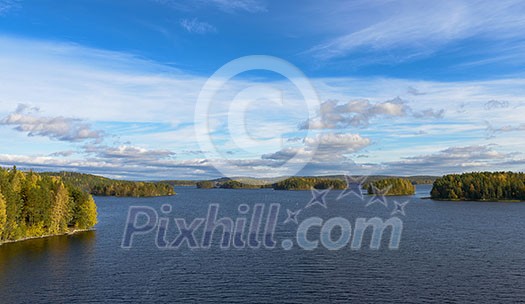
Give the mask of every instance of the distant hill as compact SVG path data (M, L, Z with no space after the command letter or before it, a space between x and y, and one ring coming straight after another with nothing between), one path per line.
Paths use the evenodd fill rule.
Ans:
M144 197L167 196L175 194L173 186L165 182L151 182L131 181L115 180L95 175L72 172L46 172L40 174L44 176L56 176L61 178L65 183L70 184L83 190L93 195L100 196L136 197Z

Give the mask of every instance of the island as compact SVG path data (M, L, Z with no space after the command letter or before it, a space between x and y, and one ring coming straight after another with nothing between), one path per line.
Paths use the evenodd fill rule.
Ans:
M320 177L291 177L281 181L257 179L253 178L243 178L235 179L223 178L215 180L202 181L196 182L196 187L202 189L210 189L214 188L229 189L255 189L268 188L276 190L311 190L312 188L317 189L330 189L328 188L339 190L345 189L347 185L343 179Z
M330 178L316 177L292 177L276 183L272 185L274 190L309 190L313 188L316 189L330 189L341 190L346 189L347 185L343 180Z
M381 179L367 184L366 189L367 187L368 194L372 195L374 194L378 194L390 196L394 196L415 195L415 187L411 181L406 178L399 178L391 178Z
M168 182L153 182L133 181L115 180L96 175L72 172L46 172L41 174L46 176L59 177L65 182L81 189L93 195L98 196L136 197L146 197L169 196L175 194L173 185Z
M81 189L65 182L59 177L42 175L32 172L22 172L15 168L9 169L0 169L0 244L7 242L39 237L72 233L83 230L91 229L97 222L97 209L92 196Z
M200 189L213 189L217 188L226 189L249 189L272 188L275 190L299 190L324 189L344 190L348 187L347 180L344 175L332 175L328 176L303 176L289 177L281 180L277 179L262 179L242 177L243 178L220 178L212 180L203 180L194 182L195 186ZM385 180L400 179L396 177L375 175L376 176L351 176L349 180L358 185L360 182L364 183L364 189L367 189L369 184ZM438 178L433 176L410 176L403 179L408 181L410 185L421 184L431 184ZM394 194L397 195L409 195L414 193L407 192L407 194ZM410 187L407 183L406 187L412 189L413 187Z
M525 200L525 173L503 172L472 172L474 173L454 174L446 175L436 180L431 191L431 198L436 200L469 201L521 201Z

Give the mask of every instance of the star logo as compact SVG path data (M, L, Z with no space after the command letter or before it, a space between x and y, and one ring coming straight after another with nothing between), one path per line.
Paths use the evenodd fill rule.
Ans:
M409 202L410 201L406 201L402 203L400 203L395 200L394 201L394 209L391 214L391 215L400 214L404 216L406 216L405 211L405 207Z
M300 209L296 211L292 211L289 209L287 209L287 217L284 222L284 224L286 224L290 222L295 222L293 223L298 224L298 220L297 217L301 211L301 209Z
M392 186L392 185L387 186L386 188L380 189L376 187L372 184L371 186L372 188L373 196L370 200L366 205L366 207L367 207L375 203L379 203L385 206L386 207L388 207L388 203L386 197Z
M329 192L331 189L322 190L318 190L314 188L311 189L312 197L312 198L306 206L305 208L308 208L312 206L317 204L325 208L327 208L326 201L326 196Z
M354 195L362 200L364 200L364 195L363 197L362 189L365 182L368 177L366 176L354 177L347 175L344 176L344 177L347 184L347 187L341 192L337 198L337 200L339 200L349 195Z

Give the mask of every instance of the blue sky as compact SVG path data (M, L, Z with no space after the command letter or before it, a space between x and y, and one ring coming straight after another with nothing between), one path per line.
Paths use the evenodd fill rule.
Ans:
M209 178L223 175L215 168L240 164L255 175L283 174L281 165L295 155L299 164L306 165L300 174L438 174L479 170L524 170L523 141L525 105L524 95L525 5L519 1L259 1L255 0L137 1L32 1L0 0L0 148L0 164L40 170L74 170L121 178L142 179ZM313 85L321 104L310 117L298 91L290 81L273 73L251 72L234 77L214 100L213 113L207 114L211 128L209 135L224 159L215 159L199 145L195 132L194 112L199 95L208 78L218 69L232 60L248 55L268 55L284 59L299 68ZM282 92L283 104L254 99L271 91L271 87ZM234 134L243 127L251 135L243 138ZM253 86L260 86L248 96L238 94ZM244 117L244 121L233 121L232 116Z

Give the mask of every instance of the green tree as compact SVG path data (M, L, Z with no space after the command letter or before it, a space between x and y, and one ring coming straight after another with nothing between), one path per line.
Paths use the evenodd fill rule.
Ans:
M6 205L6 201L0 191L0 240L3 240L4 238L3 234L5 226L7 220Z
M68 226L69 214L69 206L70 200L69 193L64 184L60 182L56 182L56 187L54 201L51 211L51 218L50 222L49 233L55 234L67 231Z

